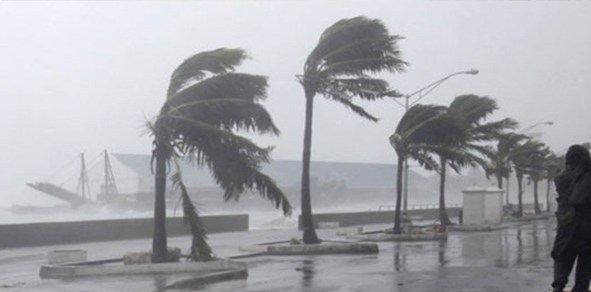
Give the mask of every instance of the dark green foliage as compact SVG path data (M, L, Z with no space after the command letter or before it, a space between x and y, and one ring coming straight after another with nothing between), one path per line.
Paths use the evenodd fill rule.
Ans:
M348 19L343 19L335 23L323 32L316 47L312 51L305 62L303 75L299 76L299 80L305 90L306 106L302 176L302 223L305 243L319 243L314 229L312 217L309 170L312 139L313 99L318 94L343 105L354 113L372 121L378 121L377 117L370 114L362 107L353 102L354 97L371 101L388 96L398 96L397 92L388 88L388 84L383 80L371 77L368 74L384 71L393 72L402 72L407 64L401 60L397 44L400 37L395 35L391 35L381 21L360 16Z
M224 200L238 199L241 194L249 190L257 191L262 197L270 200L287 215L291 213L291 205L283 193L272 179L261 172L260 163L268 163L271 147L260 147L247 138L238 135L235 131L256 132L262 134L280 134L269 113L258 102L266 98L267 78L262 76L231 72L247 57L242 49L219 49L212 51L199 53L188 59L179 66L172 75L167 98L155 122L150 126L154 139L153 159L156 163L156 173L164 173L167 164L162 161L170 163L171 159L175 159L176 171L171 178L175 187L181 192L184 215L193 235L193 239L190 256L192 260L212 260L211 250L206 241L206 235L196 210L191 201L182 180L182 174L176 162L179 158L193 161L196 167L208 167L219 186L224 190ZM155 228L160 231L155 235L153 249L158 258L165 258L165 240L156 245L156 237L165 236L163 212L155 213ZM165 186L165 177L156 176L157 185ZM156 193L157 198L163 197L165 188L161 187ZM158 199L157 209L161 210L164 200Z

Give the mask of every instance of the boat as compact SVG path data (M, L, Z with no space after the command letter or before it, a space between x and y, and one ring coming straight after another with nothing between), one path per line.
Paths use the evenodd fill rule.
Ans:
M90 192L90 188L84 155L84 153L80 153L80 174L78 180L78 185L76 191L69 190L59 185L47 181L39 182L27 183L28 186L38 191L58 199L66 203L72 208L77 209L83 206L106 206L120 211L131 210L139 210L144 211L152 209L153 203L151 199L153 194L149 192L139 192L126 194L124 193L119 193L107 150L104 150L103 154L104 158L104 183L102 184L100 193L93 197Z

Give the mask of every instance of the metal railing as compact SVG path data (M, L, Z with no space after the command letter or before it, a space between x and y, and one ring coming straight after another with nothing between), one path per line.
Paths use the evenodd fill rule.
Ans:
M433 209L437 209L439 208L439 204L415 204L411 205L408 205L408 210L416 210ZM378 211L388 211L395 210L395 205L380 205L378 209ZM448 204L445 204L446 208L461 208L463 204L459 203L452 203Z

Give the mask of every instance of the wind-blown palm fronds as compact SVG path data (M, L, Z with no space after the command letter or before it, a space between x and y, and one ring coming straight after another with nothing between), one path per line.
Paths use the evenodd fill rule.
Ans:
M532 175L537 176L543 167L543 158L546 154L547 148L542 142L531 139L527 139L524 143L519 144L515 147L513 149L510 156L510 161L512 162L518 185L518 207L517 216L520 217L523 215L523 180L525 175ZM539 214L539 205L536 210ZM535 199L537 202L537 194L535 194ZM535 186L537 187L537 182Z
M301 198L302 210L303 242L308 243L319 243L314 227L312 217L310 186L310 165L313 111L313 100L316 95L320 95L343 105L357 115L375 122L378 118L369 113L362 107L354 102L354 98L373 101L387 96L397 96L396 91L388 89L388 84L383 80L371 77L367 74L385 71L392 72L402 72L407 64L401 60L397 44L401 37L396 35L390 35L381 21L364 17L357 17L338 21L324 31L321 36L318 43L307 58L304 67L304 74L299 76L299 80L304 89L306 101L306 110L304 136Z
M425 169L439 170L440 165L432 156L433 153L441 153L450 149L449 145L455 145L465 140L464 121L453 115L448 115L446 107L442 106L417 104L409 109L402 118L397 126L394 134L390 136L390 143L396 151L398 157L396 195L396 205L393 231L396 235L401 233L400 222L400 214L402 194L402 179L403 167L405 159L409 158L417 160Z
M446 167L449 166L458 174L463 167L480 165L483 169L487 169L489 164L487 158L491 156L494 151L490 146L483 144L494 140L502 133L507 130L516 127L517 123L510 119L505 119L493 122L485 122L486 118L490 115L498 108L495 100L488 97L468 94L456 97L452 102L448 108L448 114L463 120L463 138L456 141L446 147L440 147L435 151L440 158L441 169L440 173L440 186L439 207L440 219L441 223L447 225L451 224L450 220L445 207L445 191Z
M276 135L280 134L270 115L259 102L266 98L267 78L263 76L232 72L247 57L243 49L222 49L197 54L183 62L173 73L166 100L156 120L150 127L154 139L153 157L156 177L155 230L153 242L153 262L160 262L166 260L165 204L164 197L166 182L167 165L171 160L186 159L193 161L196 167L208 167L218 185L224 190L224 200L236 199L247 190L257 191L262 197L270 200L288 216L291 212L291 205L274 180L261 172L260 164L269 162L269 155L272 147L260 147L245 137L238 135L237 131ZM193 238L190 255L193 260L212 260L211 250L206 242L205 230L191 201L182 179L182 173L177 163L176 173L171 177L174 186L181 192L185 218L193 234Z
M176 172L171 177L174 188L180 191L185 224L189 226L193 236L189 255L189 259L195 261L208 261L214 259L213 253L207 241L206 231L194 205L190 198L186 187L182 178L182 172L177 158L175 156L174 160Z

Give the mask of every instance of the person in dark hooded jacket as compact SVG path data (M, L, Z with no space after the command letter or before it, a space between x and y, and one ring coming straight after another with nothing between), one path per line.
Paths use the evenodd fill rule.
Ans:
M551 255L554 260L554 279L552 283L553 292L562 292L568 281L569 275L574 265L575 260L577 260L577 266L575 274L575 283L572 292L588 292L591 276L591 159L588 150L580 145L572 145L567 152L565 160L565 170L558 175L554 180L558 196L557 200L558 206L556 214L557 224L557 231Z

